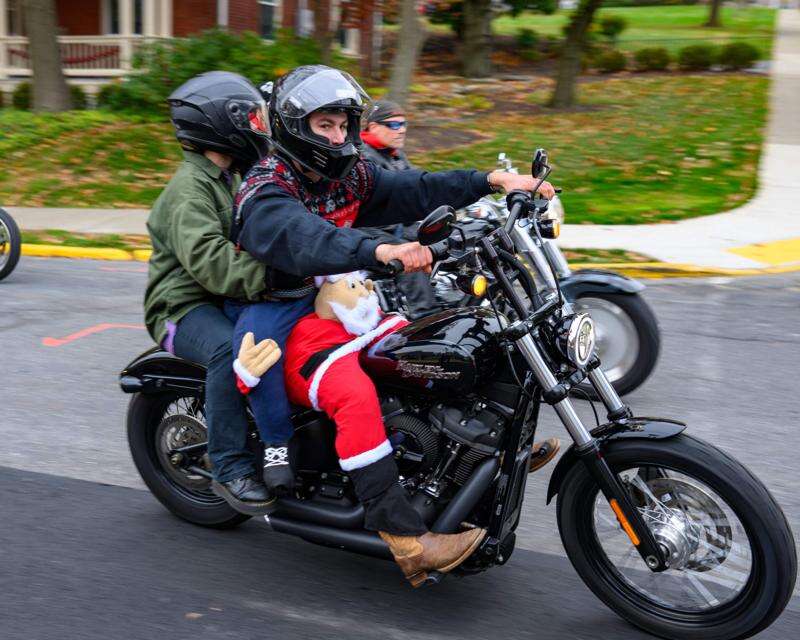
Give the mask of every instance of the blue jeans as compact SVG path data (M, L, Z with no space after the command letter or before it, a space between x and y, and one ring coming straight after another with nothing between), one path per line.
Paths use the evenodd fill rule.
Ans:
M315 295L311 294L302 298L278 302L242 303L231 301L225 302L225 311L229 318L235 322L233 337L233 354L237 354L244 335L248 332L253 332L256 343L264 339L270 338L276 342L283 352L285 348L287 337L299 319L313 311ZM258 385L251 390L248 396L262 442L267 445L285 444L292 437L294 428L291 419L291 407L286 394L282 358L263 375Z
M208 452L213 468L213 475L217 481L224 482L254 474L254 455L247 447L248 426L244 400L236 385L236 379L233 369L233 358L230 347L234 325L217 306L206 304L192 310L178 322L173 344L175 355L206 366L205 415L208 432Z

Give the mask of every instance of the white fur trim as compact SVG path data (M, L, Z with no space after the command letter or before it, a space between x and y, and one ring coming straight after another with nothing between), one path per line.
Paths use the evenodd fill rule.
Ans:
M345 459L340 459L340 466L344 471L348 471L365 467L383 458L392 454L393 449L388 440L385 440L375 448Z
M314 282L316 287L319 288L326 282L333 283L345 278L352 279L367 280L367 273L363 271L355 271L352 272L322 276L314 276Z
M259 384L261 378L253 375L245 368L238 358L233 362L233 369L238 376L247 387L252 388Z
M403 316L396 316L388 319L380 324L374 329L360 336L341 346L331 353L316 369L312 377L308 395L310 403L315 410L320 411L318 403L318 391L322 378L332 364L337 360L351 353L359 351L366 346L373 340L380 336L389 329L403 321Z

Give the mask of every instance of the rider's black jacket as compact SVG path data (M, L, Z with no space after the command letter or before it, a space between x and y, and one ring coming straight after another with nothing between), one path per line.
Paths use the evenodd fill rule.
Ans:
M375 249L382 242L352 227L371 227L418 221L438 206L449 204L457 208L465 206L490 193L486 172L459 170L430 173L416 170L400 172L384 171L369 161L359 160L349 175L341 182L321 181L314 184L280 156L269 156L253 167L244 180L236 198L233 238L244 249L259 260L272 267L271 284L276 290L303 286L307 276L341 273L376 266Z

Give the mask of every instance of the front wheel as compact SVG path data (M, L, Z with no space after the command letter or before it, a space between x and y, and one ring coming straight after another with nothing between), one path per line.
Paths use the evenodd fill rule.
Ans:
M601 362L601 367L619 395L624 395L639 387L651 374L657 361L660 349L660 333L655 315L643 298L637 294L621 294L598 292L580 294L573 303L579 310L588 312L595 322L597 337L597 352ZM587 381L577 387L589 394L592 399L599 399L594 387Z
M658 574L650 571L617 523L613 513L583 464L576 464L565 477L558 498L558 527L569 559L585 583L607 605L630 622L659 637L686 640L732 640L746 638L766 628L780 615L791 597L796 578L797 560L792 534L783 513L767 489L740 463L707 443L683 434L665 441L621 440L609 444L604 457L623 482L670 562L670 568Z
M0 281L7 276L13 271L17 264L20 256L21 248L21 235L18 227L13 218L4 210L0 208Z
M127 430L130 449L136 467L151 492L167 509L177 516L194 524L219 529L231 528L247 520L249 516L236 512L226 502L211 491L208 475L210 464L206 455L207 433L203 409L203 398L188 391L184 393L169 392L158 394L134 394L129 405L127 420Z

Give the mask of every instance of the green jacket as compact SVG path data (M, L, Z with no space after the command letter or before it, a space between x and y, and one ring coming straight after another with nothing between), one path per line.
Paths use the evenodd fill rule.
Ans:
M147 222L153 248L149 263L148 283L145 294L145 322L151 336L159 345L167 333L166 324L168 320L176 323L191 310L205 303L218 303L222 297L257 301L265 288L265 266L243 251L239 253L229 238L232 216L233 197L241 180L237 175L228 187L221 169L201 154L184 151L185 160L154 204Z

